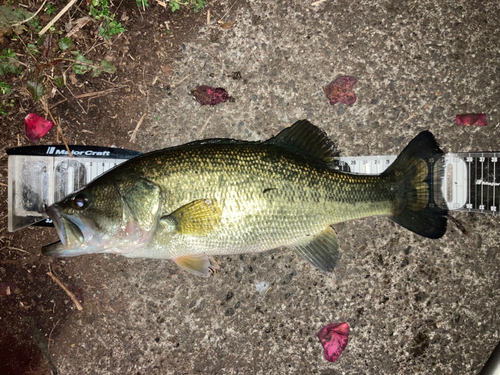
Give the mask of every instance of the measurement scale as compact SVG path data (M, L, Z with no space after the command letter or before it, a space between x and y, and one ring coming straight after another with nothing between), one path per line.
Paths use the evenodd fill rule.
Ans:
M32 224L43 225L52 225L43 208L63 199L67 195L81 188L103 173L128 160L141 154L140 152L116 148L85 146L70 146L73 157L69 157L68 151L62 145L38 146L18 147L7 150L9 156L8 165L8 230L12 232ZM446 154L440 162L444 164L445 173L442 185L443 202L435 202L438 206L452 210L498 215L500 203L500 152L483 152L479 153L464 153ZM360 174L380 174L396 160L396 155L374 156L338 157L339 170Z
M436 202L439 206L453 210L498 215L500 203L500 152L477 152L473 153L451 153L445 154L442 160L445 172L441 186L444 202ZM360 174L380 174L396 160L396 155L388 156L373 156L339 157L339 169L343 171Z
M60 145L52 145L48 146L36 146L18 147L7 150L8 158L8 230L12 232L33 224L42 225L53 225L43 209L59 201L72 192L81 188L100 175L127 160L140 155L140 152L116 148L89 146L69 146L73 157L70 157L65 147Z

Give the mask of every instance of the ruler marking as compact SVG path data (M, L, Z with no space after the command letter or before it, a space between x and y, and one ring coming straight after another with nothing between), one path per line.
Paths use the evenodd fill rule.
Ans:
M494 206L496 212L496 205L495 203L496 199L495 190L496 178L496 163L495 158L492 158L493 170L493 189L492 210Z
M487 187L486 189L487 193L486 202L488 206L485 208L489 210L492 205L491 202L490 193L491 195L491 187ZM486 158L485 160L487 167L487 172L488 180L491 180L491 178L490 162L489 158Z
M481 183L480 188L480 207L481 211L484 206L484 185L485 184ZM478 167L480 164L481 172L481 181L484 181L484 162L482 156L479 157L479 162Z
M18 220L24 220L26 213L23 207L17 207L24 204L21 197L16 198L18 190L27 189L37 193L44 204L51 204L56 200L60 200L73 191L79 189L103 173L108 171L125 160L121 159L101 158L76 158L71 162L66 158L51 156L37 156L32 159L23 155L9 155L9 168L12 168L12 183L9 176L9 196L13 197L8 203L13 213L9 218L9 228L11 228L12 217ZM443 192L443 201L436 203L451 210L458 210L477 213L487 213L500 216L500 164L498 159L500 152L468 153L447 154L450 159L451 171L445 163L445 171L450 172L443 177L443 185L448 189ZM358 174L370 175L383 173L396 159L396 155L380 155L374 156L340 157L338 165L340 170ZM38 178L27 179L23 172L22 166L26 164L33 164L33 170L37 171L46 159L48 168L36 174ZM439 188L440 184L437 180L432 189ZM44 212L37 212L40 218L44 218ZM496 171L497 167L499 171L499 178L497 183ZM439 178L437 174L432 174L433 178ZM36 212L29 212L30 217ZM437 190L436 197L441 196ZM40 159L40 163L34 163ZM499 189L495 189L498 183Z
M480 203L479 205L478 192L478 186L479 185L475 184L475 205L476 209L479 209ZM475 168L475 181L477 181L479 172L478 170L479 166L477 157L474 158Z
M470 187L471 175L471 171L472 167L471 163L471 159L469 156L468 165L468 177L469 185ZM469 211L472 205L471 198L471 190L473 190L469 188L468 193L468 207Z
M496 178L497 158L495 153L493 157L492 156L493 170L493 182L494 180L493 189L493 204L495 208L495 212L494 213L492 213L496 215L498 212L498 207L496 201L497 201L496 197L497 193L496 190L496 186L497 182Z

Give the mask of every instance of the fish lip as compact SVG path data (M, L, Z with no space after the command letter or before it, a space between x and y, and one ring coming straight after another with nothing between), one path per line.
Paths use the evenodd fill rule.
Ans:
M42 247L42 254L46 256L59 257L73 257L96 252L92 247L86 247L66 248L61 241L59 241L52 244Z
M52 221L54 225L54 226L63 246L66 246L67 242L67 231L66 231L63 223L62 218L58 210L57 209L57 205L53 204L46 209L46 212L49 217ZM46 247L51 246L50 244Z
M63 256L67 253L65 253L66 250L62 241L59 241L52 244L42 247L42 254L46 256Z
M80 227L71 215L66 215L59 210L57 204L53 204L45 210L47 214L53 223L60 241L42 248L42 252L44 255L55 256L73 256L69 252L81 247L86 240L84 231Z

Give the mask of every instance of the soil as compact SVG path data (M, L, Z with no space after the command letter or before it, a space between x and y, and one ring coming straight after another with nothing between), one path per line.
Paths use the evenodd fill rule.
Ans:
M207 138L230 138L255 141L268 139L296 120L307 119L327 133L343 155L397 155L418 132L430 129L445 152L485 152L499 150L500 18L488 16L500 13L499 1L323 1L213 0L199 13L186 8L174 13L152 0L145 12L132 0L115 1L110 8L127 31L107 41L98 36L99 22L89 22L75 35L69 51L58 51L57 43L80 17L88 16L88 0L77 2L55 25L48 61L56 57L73 58L77 49L96 64L105 59L118 68L115 74L73 74L68 62L43 70L49 86L44 100L34 102L26 88L27 75L0 75L0 81L12 86L12 94L0 97L0 105L9 113L0 116L0 344L0 374L49 374L57 372L67 374L334 374L477 374L500 340L500 248L498 244L498 216L459 211L455 214L470 234L465 236L449 221L448 232L441 240L425 239L382 217L335 224L342 256L336 271L325 275L289 250L219 257L220 273L207 280L187 273L168 260L134 259L104 254L61 259L41 256L41 247L57 240L54 229L35 227L7 233L7 148L30 144L24 133L24 117L29 113L45 114L47 106L60 124L69 144L115 146L144 152ZM317 334L325 324L347 322L352 329L347 348L336 363L326 362ZM331 105L322 88L345 74L356 78L356 103ZM25 30L17 40L0 29L0 50L9 49L27 66L37 67L23 45L37 45L38 35ZM201 106L189 94L198 84L225 88L233 100L213 106ZM486 113L489 126L456 126L456 114ZM35 12L42 4L42 0L2 0ZM55 91L49 76L66 69L67 85ZM50 272L84 304L81 312L48 272ZM63 143L54 128L39 143L43 145ZM40 11L40 25L47 25L51 17ZM68 1L50 0L58 12ZM132 133L139 125L136 142L131 142ZM212 24L206 28L208 9ZM44 53L43 39L37 48Z
M49 270L85 304L84 295L89 290L85 278L89 273L80 262L78 270L65 266L66 260L51 259L41 256L39 249L44 244L57 240L54 230L33 227L13 233L7 233L7 156L5 150L12 147L30 145L24 133L24 117L29 113L44 114L44 101L48 105L54 118L60 119L63 133L68 144L111 146L145 151L141 145L147 146L147 142L131 143L131 134L145 112L151 114L152 106L166 96L179 78L173 76L171 66L184 46L196 33L199 27L207 22L206 12L195 12L191 9L184 8L174 13L152 1L146 11L139 10L134 0L124 0L111 9L127 31L107 41L98 35L99 22L90 22L74 36L72 50L89 51L84 55L92 61L107 60L117 68L116 74L105 73L93 78L91 74L75 75L68 69L66 86L47 94L43 100L35 102L26 89L26 78L21 79L16 75L3 76L2 81L10 85L13 91L9 98L15 100L14 107L6 107L7 115L1 117L0 138L0 200L5 203L0 206L0 351L2 355L0 374L43 374L51 372L51 361L47 358L52 340L76 308L68 296L47 274ZM1 35L2 49L8 48L17 53L21 60L26 59L23 44L36 43L37 36L30 31L20 35L22 42L13 40L11 35ZM64 31L65 23L87 15L87 5L84 1L77 4L55 24L53 44L59 39L57 31ZM229 6L213 0L207 7L215 20L223 16ZM91 273L94 282L105 284L105 276L99 282L100 258L91 257L87 265L93 269ZM40 144L62 143L54 129L41 140ZM62 0L51 1L58 11L68 3ZM42 2L30 3L28 10L34 12L41 6ZM119 271L121 264L118 260L115 270L105 269L108 275ZM45 25L51 18L42 13L40 24ZM98 96L75 97L89 93L102 93Z

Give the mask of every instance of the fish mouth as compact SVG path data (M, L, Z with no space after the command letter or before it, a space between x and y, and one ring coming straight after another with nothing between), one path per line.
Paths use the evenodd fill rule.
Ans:
M57 233L61 241L46 246L42 248L42 254L44 255L58 257L67 257L76 256L89 253L89 249L85 246L86 240L92 239L94 229L94 225L88 220L78 218L72 215L68 215L62 214L58 209L57 204L54 204L45 211L54 224Z

